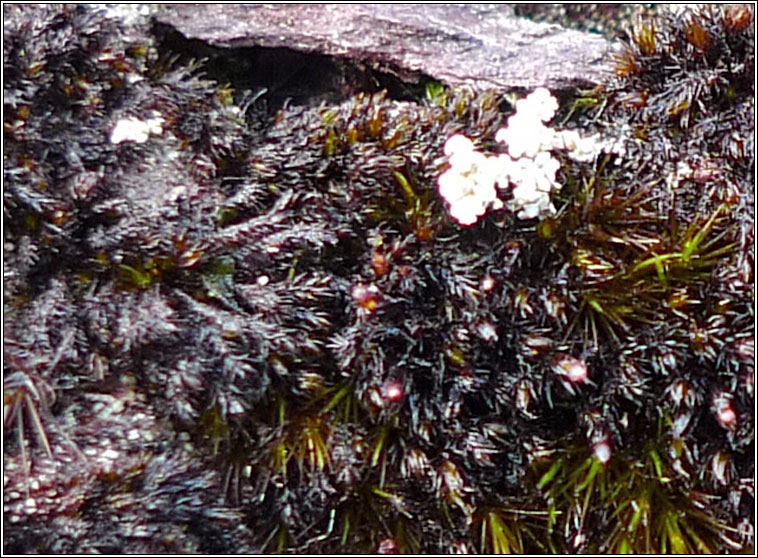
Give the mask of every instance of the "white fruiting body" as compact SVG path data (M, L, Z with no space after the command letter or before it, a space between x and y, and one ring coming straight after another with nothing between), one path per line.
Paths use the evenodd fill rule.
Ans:
M455 134L446 141L444 151L449 159L450 167L438 179L438 192L448 202L450 215L462 225L472 225L491 208L498 210L504 206L497 193L496 185L501 191L510 190L513 197L507 202L507 208L516 213L521 220L556 214L551 198L552 191L562 188L555 176L561 164L551 155L550 150L564 150L576 161L590 162L601 152L619 152L617 142L602 139L598 136L583 137L575 130L557 131L545 125L556 114L558 102L546 88L538 88L532 94L516 102L516 111L508 120L508 125L498 130L495 140L506 145L508 152L497 156L484 154L476 150L472 141L462 134Z

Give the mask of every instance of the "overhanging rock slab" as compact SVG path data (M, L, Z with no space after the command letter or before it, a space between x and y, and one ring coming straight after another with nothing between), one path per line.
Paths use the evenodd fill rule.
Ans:
M409 81L422 75L452 86L467 85L480 89L512 90L544 86L554 90L592 86L610 76L610 44L604 37L515 17L511 6L499 4L478 5L426 4L401 5L393 4L230 4L214 5L176 4L157 7L154 16L158 22L173 27L188 39L198 39L218 48L253 47L287 48L302 52L328 55L369 65L373 69L394 73Z

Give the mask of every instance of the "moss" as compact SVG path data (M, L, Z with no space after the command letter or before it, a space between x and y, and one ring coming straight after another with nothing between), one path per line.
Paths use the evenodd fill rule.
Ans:
M685 554L715 553L719 548L740 549L740 544L734 540L728 525L706 511L707 496L690 492L681 476L671 469L665 460L665 441L651 437L645 446L619 452L610 463L605 464L586 451L586 446L566 444L556 450L555 454L537 467L542 472L536 487L544 492L548 513L548 534L561 537L568 535L574 552L624 554L632 553Z
M498 151L492 140L513 109L508 99L492 92L450 90L434 83L412 101L366 91L339 103L288 105L248 125L236 91L203 78L201 65L181 63L152 43L124 44L117 23L86 7L42 7L5 28L5 299L5 550L52 552L578 552L721 552L752 547L753 495L745 480L754 476L753 87L752 9L723 7L665 16L632 29L615 78L592 92L565 93L556 124L620 139L624 152L581 163L562 157L555 217L538 223L495 211L465 229L449 217L436 191L437 177L447 168L441 147L451 134L466 134L482 151ZM110 143L110 130L121 117L154 117L164 117L163 131L142 143Z

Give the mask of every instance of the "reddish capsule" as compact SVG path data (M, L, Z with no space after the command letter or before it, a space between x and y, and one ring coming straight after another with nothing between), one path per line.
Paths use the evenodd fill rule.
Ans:
M374 284L366 285L359 283L352 288L351 293L353 299L366 313L371 314L376 310L379 304L380 296L379 290Z
M402 400L404 396L404 384L399 380L390 380L381 386L375 386L368 389L367 393L368 399L373 406L378 409L383 409Z
M601 434L597 435L593 441L592 446L593 455L600 463L604 465L608 463L612 456L612 448L610 439L606 432L602 432Z
M481 292L488 292L493 291L497 284L495 280L491 275L487 274L480 281L479 287Z
M378 544L377 549L377 554L397 554L399 551L399 547L398 543L395 539L391 538L386 538L381 540Z
M552 368L553 372L558 376L564 386L572 395L575 394L575 387L582 385L586 383L593 384L589 378L589 369L584 361L565 354L560 354L554 361Z
M387 382L384 386L383 391L383 396L385 400L391 403L395 403L399 401L403 398L404 394L404 386L402 382L398 380L392 380Z
M717 420L722 427L729 429L733 429L736 427L737 417L736 413L732 406L731 396L723 392L722 392L713 397L713 404L712 408Z
M581 360L568 355L561 355L555 362L553 369L555 373L571 382L573 384L582 384L589 380L589 371L587 365Z

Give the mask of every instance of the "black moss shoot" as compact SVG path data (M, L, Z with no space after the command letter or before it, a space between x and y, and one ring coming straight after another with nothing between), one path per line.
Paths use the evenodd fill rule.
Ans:
M592 92L561 92L561 110L550 126L618 138L621 152L579 164L562 155L555 217L522 221L506 210L492 211L471 228L450 219L435 182L448 166L441 147L453 133L466 134L482 149L496 153L495 134L514 110L509 101L491 92L447 89L433 83L412 100L381 92L352 92L343 102L290 104L257 111L234 86L207 79L202 66L158 46L156 38L133 40L113 20L87 6L5 7L4 44L3 334L4 414L3 550L7 553L522 553L690 553L752 551L754 544L754 391L755 53L752 6L709 6L637 22L615 62L617 76ZM131 120L152 125L120 142L113 131Z

